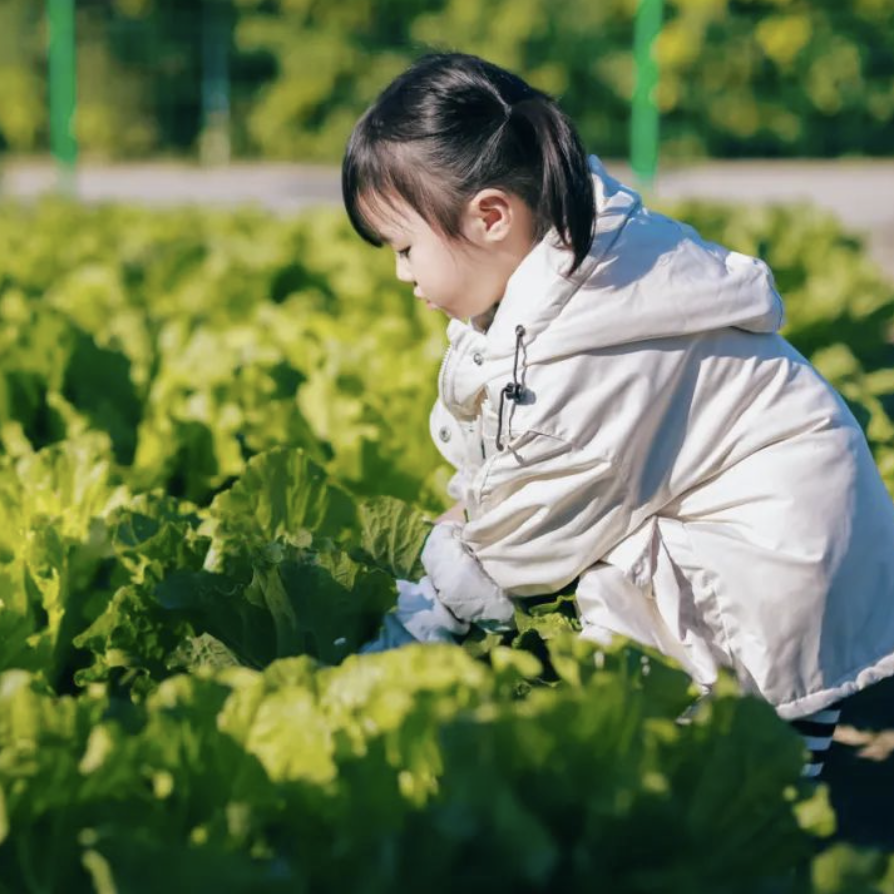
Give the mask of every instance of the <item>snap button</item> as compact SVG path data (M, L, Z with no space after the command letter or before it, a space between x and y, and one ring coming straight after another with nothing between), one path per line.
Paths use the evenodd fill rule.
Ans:
M451 433L450 429L445 426L439 429L438 435L441 441L445 442L449 441L451 437Z
M473 360L475 364L480 366L484 364L484 359L483 355L480 351L476 351L473 355Z

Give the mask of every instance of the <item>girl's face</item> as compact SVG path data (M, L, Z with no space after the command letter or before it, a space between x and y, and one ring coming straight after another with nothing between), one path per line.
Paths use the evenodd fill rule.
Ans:
M397 279L413 284L415 295L429 306L459 320L482 315L502 299L509 277L533 246L533 222L531 212L520 198L499 190L488 189L480 192L469 202L462 219L462 232L468 241L452 240L433 228L406 203L398 199L389 204L387 218L370 217L378 232L395 252Z

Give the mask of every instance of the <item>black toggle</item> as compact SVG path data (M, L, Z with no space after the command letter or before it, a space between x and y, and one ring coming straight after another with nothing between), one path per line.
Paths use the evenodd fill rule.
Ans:
M518 379L518 371L519 355L522 344L522 339L525 334L525 328L521 325L517 325L515 330L516 334L516 341L513 370L513 381L508 383L501 389L498 413L498 427L496 435L496 448L502 452L504 448L501 438L505 399L517 402L522 398L523 388Z

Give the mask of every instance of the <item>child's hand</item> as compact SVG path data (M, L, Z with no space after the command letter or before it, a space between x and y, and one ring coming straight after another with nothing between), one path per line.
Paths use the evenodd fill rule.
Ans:
M425 577L415 583L404 580L397 580L399 596L395 610L384 617L382 627L377 637L360 648L361 654L384 651L414 642L439 642L456 643L456 638L468 633L469 625L453 616L440 602L429 578Z
M436 525L443 522L455 522L464 523L466 520L465 514L466 506L464 501L459 501L452 507L435 520Z
M514 618L514 603L484 571L475 555L464 545L460 537L463 527L462 523L452 521L436 524L429 534L421 554L422 563L441 603L456 617L462 620L479 624L497 622L511 623Z

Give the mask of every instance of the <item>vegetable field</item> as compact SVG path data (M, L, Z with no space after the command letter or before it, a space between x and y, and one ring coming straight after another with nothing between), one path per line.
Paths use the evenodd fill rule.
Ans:
M513 634L472 634L461 646L416 646L376 655L355 655L396 600L395 578L419 576L419 554L432 518L445 507L447 469L428 439L428 420L445 325L393 278L393 258L362 245L337 213L321 211L288 221L252 210L157 212L48 203L0 211L0 893L256 892L541 891L681 892L894 892L894 859L827 840L835 825L825 790L800 781L801 743L767 706L739 695L730 679L686 724L675 721L694 699L686 675L659 657L623 642L600 650L577 639L572 590L520 605ZM894 490L894 287L875 272L856 241L809 208L747 210L695 205L672 209L707 236L769 261L788 307L787 335L843 393L866 432L888 486Z

